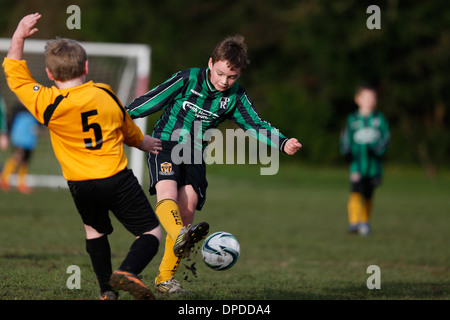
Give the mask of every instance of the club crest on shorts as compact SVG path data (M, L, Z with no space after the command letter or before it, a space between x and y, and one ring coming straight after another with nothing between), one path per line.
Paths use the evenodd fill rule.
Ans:
M166 162L164 162L160 164L160 170L159 174L164 175L173 175L174 173L174 171L172 169L172 163Z

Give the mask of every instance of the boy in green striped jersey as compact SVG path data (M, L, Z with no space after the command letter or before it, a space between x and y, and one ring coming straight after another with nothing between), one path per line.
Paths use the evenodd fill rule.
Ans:
M197 239L187 239L192 242L199 241L201 237L206 236L209 227L207 223L201 223L190 227L194 219L195 210L201 210L205 200L207 186L205 161L194 157L197 149L204 150L207 144L203 136L206 131L215 128L226 119L230 119L259 140L289 155L296 153L302 146L295 138L288 139L269 123L261 119L244 89L236 82L242 71L248 66L247 49L242 36L233 36L225 39L216 46L208 63L208 67L187 69L176 73L168 80L132 102L126 109L132 118L145 117L160 110L164 110L153 130L153 137L161 139L163 150L157 155L148 154L148 162L150 177L150 194L157 194L156 212L167 233L164 255L155 282L156 290L165 293L187 293L173 277L181 260L189 252L183 252L186 247L179 250L179 242L184 242L186 235L197 234ZM183 148L181 152L190 153L187 157L183 155L184 162L174 161L173 151L187 140L189 148ZM186 133L182 138L182 133Z
M390 141L390 135L388 123L383 114L375 110L377 102L377 93L375 89L369 86L361 86L357 88L355 96L355 102L359 109L348 116L345 128L340 137L341 152L350 162L350 173L351 191L348 202L348 212L349 232L365 235L370 234L370 226L369 222L373 203L373 193L375 188L380 185L383 173L382 158L386 151Z

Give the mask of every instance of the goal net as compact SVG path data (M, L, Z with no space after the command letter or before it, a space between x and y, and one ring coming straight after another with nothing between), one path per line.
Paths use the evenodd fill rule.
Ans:
M150 63L151 50L149 46L141 44L129 44L86 42L79 42L85 48L89 61L89 73L86 80L109 84L124 105L130 103L134 98L147 92L151 68ZM48 129L42 125L38 131L38 143L30 158L27 182L29 186L34 187L67 188L67 184L62 175L61 169L52 149ZM55 85L47 77L45 70L44 50L47 40L29 40L25 41L24 58L35 80L45 86ZM124 145L129 162L129 166L133 171L141 184L144 176L145 153L135 148L130 148ZM0 77L0 91L6 103L8 116L12 115L14 109L18 103L18 99L8 88L5 77L2 71L3 76ZM0 38L0 50L1 62L6 55L10 45L10 38ZM0 151L0 169L12 152L14 148L10 145L7 152ZM144 118L134 120L144 134L146 131L146 122ZM16 175L12 175L11 184L15 186L17 179Z

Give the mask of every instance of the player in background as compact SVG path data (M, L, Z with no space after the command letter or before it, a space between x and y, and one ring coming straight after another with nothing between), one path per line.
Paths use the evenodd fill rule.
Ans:
M7 113L6 104L0 92L0 151L6 151L8 146L9 141L7 133Z
M38 137L38 122L22 104L18 103L14 108L10 128L10 139L11 143L14 148L13 154L8 158L4 165L1 175L1 186L2 190L7 191L10 189L10 179L12 174L17 171L17 190L22 193L27 194L31 194L31 189L27 184L26 179L28 172L28 166L37 143Z
M70 39L49 40L45 49L46 71L49 78L56 86L44 87L34 80L23 58L24 40L37 32L36 23L42 16L38 13L25 16L20 22L11 40L11 46L3 63L3 67L9 87L37 120L48 127L55 154L62 168L62 173L67 181L74 201L83 221L86 233L86 250L89 255L100 286L101 299L117 299L116 289L127 290L137 299L154 299L152 292L137 276L148 264L157 252L162 235L158 220L145 194L131 170L127 169L127 160L123 148L123 143L155 154L161 149L159 140L143 134L130 118L118 99L108 85L85 80L89 70L86 53L81 45ZM136 238L119 268L112 272L111 253L108 236L114 230L108 216L110 210L117 218Z
M357 88L354 99L357 106L358 110L350 114L347 119L346 125L341 134L340 140L341 152L350 162L350 173L351 191L348 202L348 214L349 232L364 235L370 234L370 220L373 203L373 195L374 191L381 183L383 173L382 158L386 151L390 142L390 135L388 123L382 113L376 110L377 100L377 91L372 87L364 85Z
M181 252L177 245L183 238L193 221L195 210L201 210L205 202L207 184L204 158L195 159L195 148L204 149L208 142L196 143L200 134L200 142L206 130L215 128L228 118L245 130L253 129L256 138L288 154L292 155L301 148L301 144L294 138L289 139L267 122L261 119L244 89L236 82L249 63L247 56L247 47L242 36L237 35L225 39L216 46L208 63L208 67L187 69L176 73L168 80L135 100L126 107L132 118L146 117L160 110L164 110L151 135L162 140L163 151L157 155L148 154L148 162L150 177L150 194L157 196L156 214L167 233L164 256L161 262L158 275L155 280L155 289L163 293L188 293L173 277L185 252ZM191 160L178 163L171 158L172 150L180 143L191 143ZM188 134L177 141L172 134L183 131ZM195 228L207 227L207 223L201 223L194 226Z

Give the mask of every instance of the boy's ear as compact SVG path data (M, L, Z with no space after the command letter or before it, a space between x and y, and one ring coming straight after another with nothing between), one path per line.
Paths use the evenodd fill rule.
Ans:
M88 64L88 60L86 60L85 63L84 75L88 75L89 69Z
M210 57L208 62L208 66L211 71L213 65L213 61L211 57Z
M55 79L47 67L45 69L48 77L50 81L55 81Z

